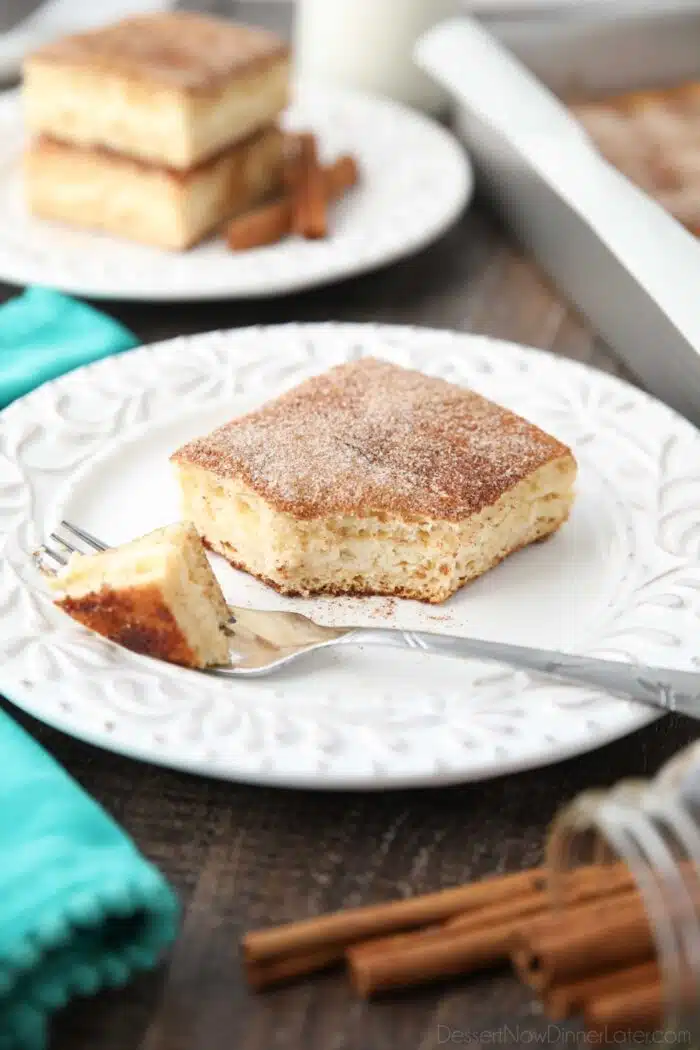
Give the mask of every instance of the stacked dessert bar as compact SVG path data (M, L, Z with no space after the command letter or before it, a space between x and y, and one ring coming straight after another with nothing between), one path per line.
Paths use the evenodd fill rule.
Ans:
M26 120L32 136L25 155L25 181L28 204L32 214L105 231L164 248L184 249L199 241L227 219L280 189L285 139L276 123L289 98L290 53L282 41L266 31L187 13L173 13L130 18L111 27L62 39L33 54L25 63L23 90Z

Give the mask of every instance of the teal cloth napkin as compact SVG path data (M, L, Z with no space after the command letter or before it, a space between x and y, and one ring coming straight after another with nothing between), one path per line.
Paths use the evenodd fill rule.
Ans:
M175 936L178 918L177 898L160 873L140 855L131 840L32 738L0 709L0 1050L44 1050L47 1044L49 1015L73 997L124 984L138 971L152 967ZM0 308L0 407L66 371L136 345L136 338L117 322L86 305L49 290L33 287Z
M177 899L160 873L139 854L134 844L110 818L29 735L0 710L0 1012L0 1050L45 1050L49 1015L73 997L123 985L137 972L153 967L176 934L178 915Z
M32 287L0 307L0 409L47 381L71 370L114 353L135 347L139 342L132 333L118 322L86 304L49 289Z

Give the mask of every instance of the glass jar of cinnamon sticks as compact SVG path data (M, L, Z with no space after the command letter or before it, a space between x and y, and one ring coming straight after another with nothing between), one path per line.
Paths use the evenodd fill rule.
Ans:
M588 792L564 810L552 826L546 865L524 871L495 873L475 882L444 887L392 901L370 901L358 907L326 915L309 915L281 925L247 932L241 942L242 963L249 987L258 992L289 981L309 979L328 969L343 970L355 993L366 999L447 979L467 979L486 970L511 967L542 1007L536 1009L562 1036L596 1046L667 1044L700 1045L700 743L670 763L653 782L624 782L608 792ZM581 1026L579 1031L555 1027L562 1022Z
M594 938L591 943L614 946L615 968L609 969L605 995L596 1000L595 1016L588 1017L588 1027L601 1029L610 1041L616 1041L614 1029L620 1018L629 1037L637 1030L667 1032L666 1041L700 1045L700 743L696 743L670 761L652 781L624 781L608 791L587 791L561 812L553 825L546 852L554 906L564 907L579 868L607 864L611 870L628 869L639 891L634 901L628 900L605 919L605 937ZM526 965L546 969L558 964L556 951L544 945L539 958L526 960ZM605 979L606 962L599 958L592 967Z

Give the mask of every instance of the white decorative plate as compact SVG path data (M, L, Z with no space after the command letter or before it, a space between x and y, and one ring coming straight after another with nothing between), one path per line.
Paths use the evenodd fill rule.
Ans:
M549 763L601 745L643 725L654 717L642 707L583 688L562 686L495 666L375 648L322 653L274 677L250 681L222 681L126 652L78 626L52 606L30 561L30 551L65 516L113 544L177 518L177 499L167 457L182 441L341 361L372 353L472 387L522 412L573 445L581 464L579 495L571 521L554 539L513 556L440 608L384 599L289 600L214 559L229 601L261 607L299 609L326 622L436 630L593 654L613 654L681 668L697 668L700 598L700 434L666 407L614 378L568 361L484 338L410 328L332 324L248 329L178 339L113 357L46 385L2 412L0 425L0 690L40 719L99 746L166 765L227 778L288 786L378 788L475 780Z
M442 234L463 210L473 191L473 172L463 149L448 132L427 118L394 103L349 92L300 88L287 120L290 126L315 130L328 159L351 150L359 159L363 183L333 209L332 234L327 240L314 242L292 237L279 244L243 253L229 252L219 237L187 252L174 253L138 245L103 234L80 231L31 217L24 208L20 158L24 139L20 105L15 97L0 104L0 279L20 285L41 284L70 293L99 298L178 301L265 296L287 293L360 274L421 249Z

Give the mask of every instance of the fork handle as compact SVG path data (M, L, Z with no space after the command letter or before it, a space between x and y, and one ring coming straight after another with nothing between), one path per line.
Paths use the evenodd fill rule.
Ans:
M503 643L468 639L422 632L408 632L389 629L358 629L341 638L342 643L380 645L416 650L432 654L460 659L476 659L501 663L517 669L536 672L566 682L586 685L629 698L663 711L677 711L700 720L700 673L639 665L538 649Z

